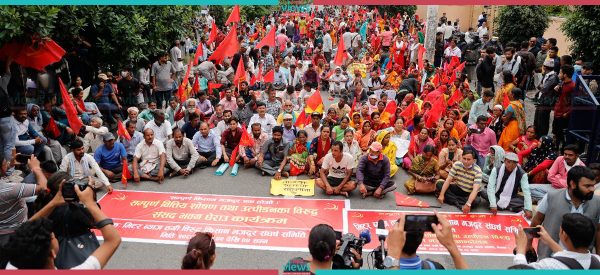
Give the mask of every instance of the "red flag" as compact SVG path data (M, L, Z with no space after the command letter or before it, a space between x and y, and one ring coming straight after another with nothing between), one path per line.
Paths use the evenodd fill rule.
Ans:
M505 110L510 104L510 100L508 96L508 93L504 93L502 104Z
M348 57L347 51L344 43L344 39L343 39L340 37L337 48L337 52L335 57L334 62L335 65L340 66L345 62Z
M246 126L242 126L242 135L239 144L242 146L246 146L246 147L250 146L254 146L254 140L247 131L245 127Z
M422 45L420 45L418 51L418 67L419 69L423 69L424 67L424 55L426 51L426 48Z
M237 86L239 91L239 84L244 81L246 81L246 75L245 66L243 63L243 59L240 59L240 61L238 63L237 69L234 78L234 85Z
M63 103L64 107L67 117L70 128L74 131L75 134L78 134L83 126L81 119L77 115L77 111L64 85L60 76L58 79Z
M19 64L24 67L32 68L41 71L47 66L61 60L65 53L65 50L59 45L51 39L45 39L35 44L29 43L25 44L18 42L11 42L4 45L0 50L0 58L4 59L5 57L12 56L15 63Z
M199 57L203 55L203 45L204 44L200 43L199 44L196 51L193 64L194 66L198 65L199 61L198 62Z
M213 44L212 43L216 40L218 32L218 29L214 20L213 19L210 35L209 33L209 37L207 41L207 45Z
M225 24L225 25L229 25L231 23L239 23L240 21L240 8L237 4L233 9Z
M192 95L194 95L200 91L199 81L199 77L197 76L196 75L195 79L192 89Z
M414 117L418 112L418 105L414 102L412 102L412 103L408 105L406 109L400 113L400 117L401 116L405 119L405 123L406 127L410 126L413 122L412 121Z
M128 164L126 160L125 159L122 163L123 167L122 168L122 176L121 180L124 185L127 186L128 180L128 179L132 177L128 167Z
M266 83L272 83L274 80L274 70L272 69L266 73L263 78L263 81Z
M351 119L354 112L357 102L357 97L355 97L353 103L351 107L351 108L349 115Z
M455 69L455 72L461 72L461 74L463 70L464 70L466 63L466 61L462 63Z
M396 205L399 206L415 207L428 208L430 207L428 203L398 192L394 192L395 196Z
M237 35L237 31L235 25L224 39L215 50L210 57L209 60L215 60L217 64L221 63L225 58L232 56L240 50L240 44Z
M236 160L239 149L239 145L232 151L232 155L231 153L229 163L230 167L233 167L235 164L235 160Z
M208 91L211 92L215 89L218 89L222 87L223 85L224 84L220 84L209 82L208 85Z
M312 96L307 99L305 109L306 113L311 114L314 112L317 112L323 114L324 106L322 98L319 90L317 90Z
M460 59L456 56L452 56L451 59L450 63L449 64L449 69L452 70L457 67L460 63Z
M448 79L448 84L453 84L456 79L457 75L456 77L456 71L452 71L451 74L451 76L449 80Z
M388 103L387 104L384 110L380 116L381 121L387 124L390 123L391 118L395 115L395 112L397 108L397 106L396 102L392 100Z
M129 141L131 138L130 134L129 134L121 120L118 120L117 123L118 128L117 131L117 135L120 137L122 137Z
M463 98L462 93L460 90L456 89L452 95L448 100L448 106L452 106L455 104L459 104L459 102L461 102Z
M57 139L61 134L61 132L57 125L55 121L51 116L50 119L46 127L45 126L45 131L50 134L52 138Z
M388 59L388 63L387 61L385 69L387 70L391 70L393 67L392 62L393 64L392 60L393 61L391 57L389 58Z
M426 122L426 126L427 128L431 128L435 125L433 124L438 122L438 121L442 116L445 106L445 101L443 96L440 96L433 104L431 109L428 112L429 116Z
M265 36L254 48L256 49L260 49L264 46L275 47L276 28L275 26L272 26L269 32Z
M190 61L187 68L185 76L181 84L178 88L178 92L177 95L180 101L180 102L184 102L186 100L186 96L184 92L185 88L186 89L189 82L189 76L190 72L193 62L193 60L190 60Z
M262 66L259 66L258 71L257 73L253 75L251 79L249 85L251 86L253 86L257 83L255 82L260 82L263 76L262 75Z
M296 121L294 125L295 126L300 128L304 128L304 127L307 123L307 118L304 108L301 113L300 113L296 119Z

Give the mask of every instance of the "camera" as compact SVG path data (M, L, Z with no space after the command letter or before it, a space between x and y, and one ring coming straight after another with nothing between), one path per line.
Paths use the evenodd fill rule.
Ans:
M88 186L88 180L89 179L86 178L82 179L70 179L63 184L62 190L62 194L65 201L70 202L74 202L79 201L79 199L76 192L75 193L75 188L79 188L80 191L84 191Z
M361 234L361 236L357 238L354 234L348 233L341 236L340 243L340 247L337 251L333 258L333 263L334 269L353 269L352 263L352 259L355 255L349 251L352 247L357 253L362 254L362 249L364 245L370 241Z

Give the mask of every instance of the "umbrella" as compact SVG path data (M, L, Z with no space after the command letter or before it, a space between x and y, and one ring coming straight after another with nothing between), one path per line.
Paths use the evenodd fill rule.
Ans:
M50 39L45 39L37 43L27 44L14 41L6 44L0 49L0 59L7 59L9 56L13 58L15 62L24 67L32 68L41 71L47 66L56 62L60 61L65 52L57 43Z

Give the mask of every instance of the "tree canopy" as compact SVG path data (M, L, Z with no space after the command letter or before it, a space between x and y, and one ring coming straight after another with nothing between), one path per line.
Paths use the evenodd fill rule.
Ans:
M561 29L572 42L571 51L575 57L583 57L585 62L593 62L596 71L600 70L600 42L600 23L598 20L598 16L600 13L600 6L576 6L574 10L569 15L566 21L562 24Z
M542 6L505 6L500 9L499 16L495 18L497 25L496 32L501 42L505 44L511 42L520 43L527 40L532 37L541 37L549 25L549 18L546 9Z

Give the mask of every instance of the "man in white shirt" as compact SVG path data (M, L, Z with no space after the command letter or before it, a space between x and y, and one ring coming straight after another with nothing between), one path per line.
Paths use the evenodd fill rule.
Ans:
M286 86L288 82L288 75L286 75L284 71L280 69L280 65L276 63L275 67L274 76L273 87L277 90L283 90Z
M291 64L293 65L290 65L290 70L289 74L288 85L295 87L302 84L302 75L297 69L295 64Z
M112 193L113 189L107 177L105 176L97 162L95 161L94 157L85 153L83 142L78 137L75 141L71 142L70 147L72 151L63 158L60 166L60 170L70 174L72 178L78 180L85 179L91 176L93 177L93 188L101 188L102 186L106 186L108 192Z
M154 119L147 123L144 129L152 129L154 134L153 133L154 138L160 142L164 143L171 138L172 134L172 128L169 121L165 121L165 115L163 111L158 109L154 111Z
M346 49L347 50L353 45L351 45L352 43L353 33L351 32L349 27L345 27L345 31L342 36L343 41Z
M175 44L170 50L170 54L173 66L177 74L178 82L180 84L184 76L184 69L182 52L180 48L180 42L179 40L175 40Z
M314 182L317 186L325 191L327 195L340 195L348 197L349 193L355 189L356 189L356 183L350 179L354 165L354 160L351 154L343 153L343 143L340 141L334 141L331 146L331 152L326 155L323 160L322 166L320 170L320 177Z
M144 137L144 142L141 142L136 148L134 155L134 157L130 171L133 171L133 178L135 182L140 182L141 179L155 181L162 185L167 168L165 167L166 163L166 157L165 148L162 142L154 138L154 130L148 128L143 131Z
M329 80L329 91L332 96L339 95L337 94L341 95L346 89L346 82L348 81L348 77L342 74L342 70L338 65L335 69L335 73L329 77L328 82Z
M454 57L461 58L461 52L460 48L457 47L456 40L453 39L450 43L450 46L445 49L444 54L445 59L446 57L447 62L450 62L453 56Z
M272 132L272 128L277 125L275 118L270 114L266 113L266 104L263 102L257 102L257 113L252 116L250 120L249 125L253 125L255 123L261 124L261 128L262 132L267 134L269 139L271 138ZM251 129L248 127L248 133L251 133Z
M14 127L14 131L16 135L15 141L15 145L17 153L27 155L32 155L39 156L43 149L45 144L47 143L47 139L37 131L33 127L28 118L27 110L24 107L19 109L14 112L15 114L12 118L12 122ZM50 151L50 156L52 155Z
M453 34L454 28L451 23L451 21L447 21L447 23L445 27L444 28L444 39L447 40L451 39Z
M332 43L332 39L329 33L330 32L325 32L325 34L323 37L323 49L324 55L328 63L329 61L330 63L332 56L332 51L333 47Z
M176 175L188 176L192 173L197 164L199 158L199 154L196 150L191 140L183 135L180 129L174 129L173 138L167 141L166 150L166 156L170 169L174 171L169 175L172 177ZM182 168L183 165L186 168Z

